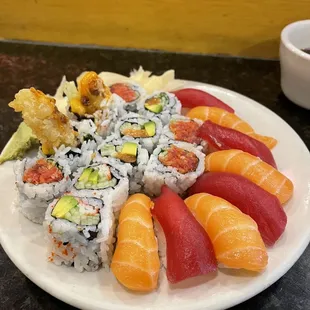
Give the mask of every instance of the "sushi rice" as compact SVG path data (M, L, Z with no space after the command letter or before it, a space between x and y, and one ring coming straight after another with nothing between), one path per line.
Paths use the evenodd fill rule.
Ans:
M17 207L25 217L34 222L39 224L43 224L42 223L46 209L50 201L58 197L71 187L71 181L69 177L70 173L69 167L61 166L60 170L61 169L63 173L63 179L58 182L55 182L47 184L36 184L26 183L23 181L23 177L26 170L34 166L38 159L39 158L26 158L21 161L17 161L14 166L16 185L18 193L17 203Z
M147 150L141 147L141 145L136 141L131 142L137 147L136 154L136 161L132 163L124 162L124 160L118 158L116 159L120 165L124 164L127 168L127 172L129 177L129 182L130 194L136 193L142 190L143 186L142 180L144 172L146 168L149 159L149 155ZM112 158L116 158L118 154L122 151L124 144L129 142L119 139L115 139L116 135L111 135L98 147L98 151L102 157Z
M182 107L180 102L174 94L167 92L160 91L156 91L139 103L138 108L138 113L150 119L157 116L161 120L164 125L168 123L172 115L181 113L181 107ZM157 106L160 108L156 111L152 111L146 108L146 104L154 100L160 103L156 104L151 103L153 106Z
M114 134L116 139L121 139L125 141L138 141L141 146L146 149L151 153L157 144L160 136L162 132L162 124L159 118L154 116L155 117L150 118L142 116L136 113L130 113L125 115L119 119L115 126ZM145 124L149 123L152 122L155 124L155 132L153 136L149 137L134 137L128 134L124 134L126 129L132 129L145 131Z
M101 265L108 270L113 250L115 225L115 221L111 204L107 199L104 204L102 200L94 198L79 198L72 196L68 196L72 194L67 192L66 196L72 198L78 202L78 206L71 209L66 218L58 218L52 215L53 210L57 204L64 196L60 199L55 199L49 206L46 212L44 224L43 224L48 246L48 260L58 265L73 266L78 272L87 271L96 271ZM91 212L97 215L89 216Z
M127 200L128 196L129 188L129 181L127 176L128 172L129 166L120 164L116 159L112 158L101 158L97 156L93 164L91 165L79 168L73 175L72 186L71 191L74 196L81 197L93 197L104 200L107 199L111 199L111 203L114 211L119 211L123 203ZM86 181L84 185L80 180L83 173L87 169L91 169L91 172L98 171L98 175L110 174L112 180L107 180L107 179L103 182L97 184L93 184Z
M182 195L191 185L193 185L198 177L203 174L204 170L204 162L205 156L200 149L195 146L188 143L182 142L170 142L172 143L158 145L151 156L146 168L143 179L145 193L152 196L158 196L160 193L162 185L166 184L168 186L177 193ZM173 146L175 146L181 149L191 153L195 155L198 160L198 164L195 170L184 174L177 171L177 169L171 166L167 166L163 165L159 159L159 155L163 152L163 150Z

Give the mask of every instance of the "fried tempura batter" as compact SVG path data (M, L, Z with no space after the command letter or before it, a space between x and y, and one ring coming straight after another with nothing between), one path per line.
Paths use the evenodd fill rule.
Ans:
M96 111L101 109L100 105L103 99L107 99L108 100L111 96L110 88L106 86L101 78L94 72L90 71L85 73L78 81L77 96L68 99L71 107L71 112L75 113L81 116L94 114Z
M9 106L15 110L15 112L21 112L25 123L31 128L33 133L40 141L42 145L42 150L46 155L54 153L53 147L59 148L63 144L67 146L76 146L77 142L76 135L66 116L59 112L55 104L55 99L47 96L42 92L33 88L28 89L21 89L15 96L15 100L9 103Z

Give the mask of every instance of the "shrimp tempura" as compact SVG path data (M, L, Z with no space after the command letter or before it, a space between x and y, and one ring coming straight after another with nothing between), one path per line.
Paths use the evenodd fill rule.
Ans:
M67 146L76 146L77 142L75 133L67 117L61 113L60 113L55 104L55 99L47 96L42 92L33 88L28 89L21 89L15 96L15 100L9 103L9 106L15 110L15 112L21 112L25 123L31 128L33 133L40 141L42 145L42 152L47 155L54 153L54 147L58 148L63 144Z

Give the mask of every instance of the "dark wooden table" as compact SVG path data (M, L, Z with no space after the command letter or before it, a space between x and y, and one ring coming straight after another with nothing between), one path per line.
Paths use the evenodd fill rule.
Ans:
M309 149L310 145L310 112L296 106L287 99L281 92L279 81L279 65L277 61L265 60L243 59L239 58L138 51L50 46L43 46L28 44L0 42L0 149L2 149L20 122L20 117L7 106L19 89L33 86L49 94L53 94L64 73L69 80L74 78L81 72L86 70L103 71L110 71L128 75L129 71L141 65L146 69L158 74L172 68L176 70L177 78L200 81L213 84L233 90L250 97L271 109L288 122L301 137ZM310 246L286 275L262 293L232 309L237 310L255 310L280 309L285 310L300 309L305 310L310 308ZM26 278L13 264L0 247L0 309L46 310L51 309L73 309L73 308L50 296Z

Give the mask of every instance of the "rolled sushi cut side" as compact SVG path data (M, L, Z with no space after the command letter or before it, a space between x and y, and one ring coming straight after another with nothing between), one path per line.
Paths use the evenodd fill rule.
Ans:
M116 123L115 128L115 134L114 132L115 139L121 139L125 141L136 141L144 148L151 154L158 141L160 136L162 132L162 125L161 121L158 117L154 116L150 117L143 116L136 113L129 113L123 117Z
M169 166L175 168L179 173L184 174L195 171L197 168L199 161L198 157L192 152L186 150L181 148L174 145L172 145L165 148L164 147L158 157L159 161L165 166Z
M114 140L112 136L109 141L105 141L102 146L99 147L101 156L106 157L111 157L117 160L122 164L129 165L130 169L128 170L130 189L131 194L141 191L143 185L142 178L149 159L148 151L140 146L138 142L132 141L124 141L120 139Z
M148 195L155 196L159 196L162 185L166 184L174 191L179 194L183 194L190 186L194 184L196 180L204 171L204 161L205 155L195 146L188 143L175 141L165 144L158 145L151 156L146 168L143 179L144 186L144 190Z
M114 230L114 219L111 206L103 203L100 199L90 198L80 198L69 194L54 200L49 206L46 212L44 225L47 238L49 251L48 260L58 265L74 266L77 271L82 272L83 270L90 271L94 271L98 269L103 262L107 268L111 258L110 247L112 247ZM102 247L101 245L102 241L110 243ZM108 249L102 256L102 248ZM109 222L110 228L104 227Z
M21 161L17 161L14 167L15 173L16 185L18 192L18 198L16 203L17 207L24 216L35 223L42 224L44 217L44 215L50 201L60 196L71 187L70 170L68 167L60 166L58 162L51 159L39 158L30 159L28 158Z
M139 103L139 114L143 115L150 118L156 116L161 119L162 123L167 125L172 115L176 114L180 114L181 110L181 104L175 95L167 92L157 91L152 94Z
M130 83L117 83L110 85L110 91L114 94L118 95L120 97L125 101L124 108L125 110L130 111L136 112L137 110L137 101L138 103L145 94L145 90L143 88L136 84Z
M79 168L74 174L74 178L72 182L71 192L74 196L81 197L92 197L104 200L108 199L111 200L112 206L115 212L119 210L128 197L129 188L128 171L131 166L127 164L122 164L117 160L113 158L104 158L99 156L94 159L94 163L88 166Z
M78 180L74 185L76 189L104 189L109 187L113 187L117 184L117 180L116 178L112 176L111 171L108 165L103 164L95 167L90 167L84 168L82 173L78 179Z

